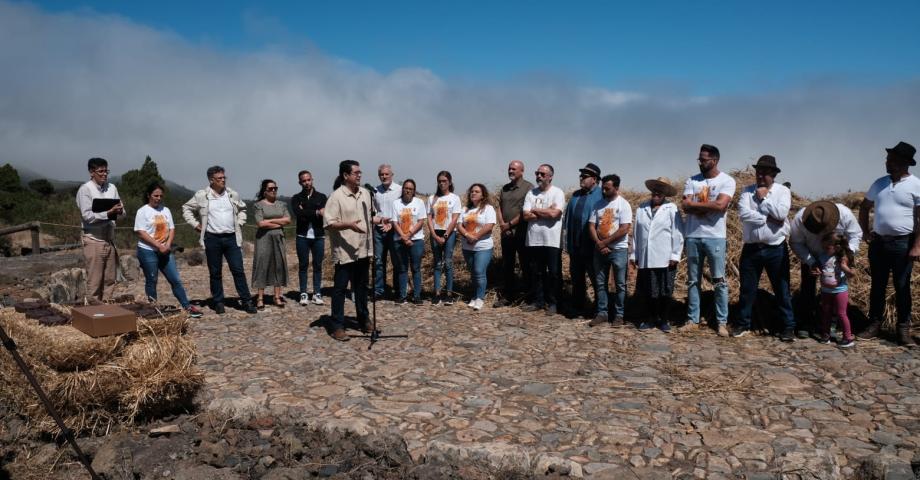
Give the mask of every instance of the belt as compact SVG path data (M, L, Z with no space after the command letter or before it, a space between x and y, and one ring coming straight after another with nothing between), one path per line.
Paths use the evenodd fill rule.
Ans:
M886 241L894 241L908 238L913 234L893 235L887 235L873 234L875 239Z
M774 245L763 243L744 243L743 248L758 250L768 248L774 248L783 247L784 243Z
M219 233L205 232L205 235L208 236L224 237L231 236L236 236L235 232L233 233Z

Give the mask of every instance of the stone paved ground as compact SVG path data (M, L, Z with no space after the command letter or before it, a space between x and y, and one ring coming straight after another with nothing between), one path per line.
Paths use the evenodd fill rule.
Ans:
M254 316L233 310L221 317L209 312L192 326L207 384L200 397L204 407L245 416L269 413L306 418L323 425L363 432L399 431L415 458L443 455L544 469L548 464L566 464L573 473L595 478L621 478L626 472L640 477L771 478L782 471L790 478L852 477L859 458L875 453L890 454L910 463L920 459L920 352L883 341L862 341L850 352L806 340L785 344L765 335L723 340L708 330L690 334L639 332L632 328L588 328L585 321L522 313L515 309L484 309L476 314L460 303L453 306L397 306L389 302L378 302L378 318L385 333L406 333L410 338L381 341L368 352L366 339L333 342L316 322L329 308L289 304L285 310L270 307ZM207 298L206 267L183 267L182 274L193 299ZM143 286L135 282L122 288L140 294ZM160 298L172 297L161 280Z

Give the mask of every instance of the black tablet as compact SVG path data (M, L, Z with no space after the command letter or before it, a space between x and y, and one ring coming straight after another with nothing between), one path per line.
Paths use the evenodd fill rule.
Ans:
M96 213L106 212L122 201L119 199L111 199L97 198L93 199L92 208L92 212Z

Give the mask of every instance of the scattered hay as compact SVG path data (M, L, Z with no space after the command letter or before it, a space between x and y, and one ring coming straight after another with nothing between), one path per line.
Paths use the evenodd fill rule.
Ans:
M203 375L195 368L196 352L193 343L182 335L188 322L182 314L150 320L139 320L139 334L96 339L102 341L119 343L120 347L107 358L84 369L62 370L56 368L45 356L55 345L46 346L48 337L63 338L67 336L55 330L74 330L70 326L29 328L34 321L16 317L7 309L0 312L0 320L18 346L18 350L69 427L81 433L104 434L115 424L127 424L141 418L150 418L189 409L195 394L203 384ZM0 356L0 401L8 402L33 420L33 424L38 430L56 434L60 431L9 354ZM70 364L89 364L89 360L71 355ZM97 351L86 347L87 355L95 355Z

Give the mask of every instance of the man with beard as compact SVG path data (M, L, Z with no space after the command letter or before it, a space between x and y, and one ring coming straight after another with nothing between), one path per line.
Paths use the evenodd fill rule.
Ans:
M594 212L596 204L600 202L602 195L601 188L598 184L601 172L599 166L589 162L585 167L579 170L579 179L580 189L574 193L567 206L563 217L565 237L565 248L568 255L573 299L571 315L576 316L586 314L587 304L585 275L589 278L596 297L599 286L595 284L594 257L595 246L588 231L589 220ZM618 305L618 320L622 320L622 305ZM621 263L625 272L626 258L624 254ZM613 268L616 272L618 264Z
M789 252L786 240L789 230L788 214L791 207L791 192L784 186L774 182L775 176L781 171L776 165L775 156L764 155L755 163L756 183L745 187L740 196L738 207L742 228L743 247L739 264L740 277L740 320L732 330L732 337L742 337L750 331L752 313L762 272L766 270L778 304L783 327L782 338L792 338L795 327L789 285Z
M897 320L897 342L902 345L913 345L910 335L911 317L911 273L914 262L920 260L920 179L909 173L909 167L917 165L914 156L916 149L903 141L893 148L887 149L886 166L887 175L876 180L866 193L859 212L859 222L869 246L868 252L871 275L870 306L869 316L872 323L860 336L864 338L871 338L878 335L882 321L889 275L893 275ZM869 227L869 213L874 208L875 212L871 231Z
M506 307L517 299L517 292L529 292L529 268L526 257L525 241L527 230L527 222L523 219L522 210L526 194L534 188L533 184L523 179L524 163L518 160L512 160L508 167L508 174L509 182L503 186L498 195L497 223L500 228L503 278L503 296L494 303L493 308ZM515 273L515 264L516 258L520 265L522 282L518 284Z
M712 281L715 291L715 308L719 335L725 337L730 336L727 328L728 312L728 287L725 277L725 267L727 250L726 229L726 213L736 188L736 183L733 178L718 169L720 154L717 147L704 143L700 148L698 159L699 168L701 173L688 179L685 184L681 206L687 217L686 221L685 242L688 265L688 301L686 322L678 329L683 332L695 330L700 324L700 309L701 281L704 262L708 260Z
M530 303L522 307L523 311L530 312L545 309L548 315L555 315L557 311L557 303L559 284L561 280L560 265L562 223L561 219L565 204L565 193L558 187L552 185L554 170L550 164L541 164L535 173L538 186L526 194L523 207L523 218L529 222L526 243L532 270L531 296Z

